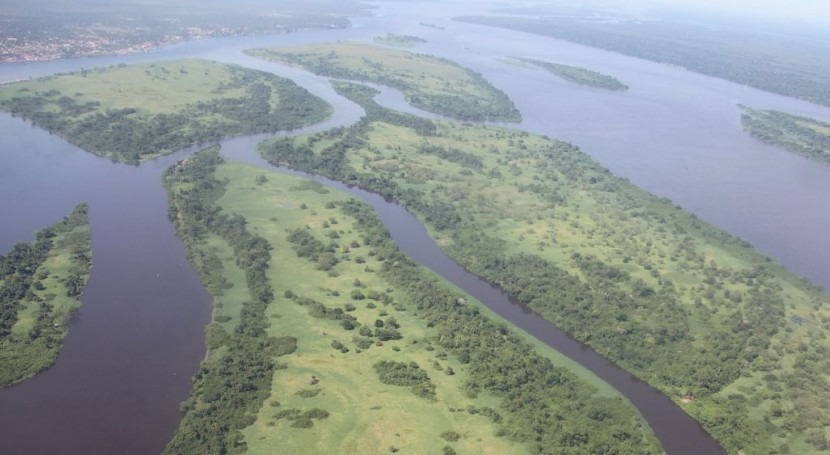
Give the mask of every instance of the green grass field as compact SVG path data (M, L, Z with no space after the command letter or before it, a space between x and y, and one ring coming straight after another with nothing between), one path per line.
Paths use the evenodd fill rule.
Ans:
M242 433L245 446L250 453L444 453L446 446L458 453L531 453L530 447L509 436L502 425L474 409L494 408L510 422L510 413L503 408L503 399L485 391L469 394L470 366L444 351L437 342L438 328L432 328L409 302L413 297L379 273L387 266L374 245L365 244L365 227L339 209L350 196L301 179L237 163L225 163L218 167L214 177L224 185L216 203L225 215L244 217L248 231L266 240L273 247L268 276L276 298L267 308L268 336L296 338L297 351L278 358L281 366L274 371L270 393ZM237 326L246 296L245 276L230 245L217 235L209 235L196 248L199 257L215 256L222 264L211 266L227 280L220 293L215 291L213 321L231 333ZM550 360L582 386L588 395L615 405L625 402L617 392L585 370L525 334L519 334L534 354ZM416 362L435 387L435 400L425 399L406 387L382 383L372 366L381 361ZM345 330L340 321L321 317L298 303L301 297L321 302L328 310L341 309L363 328L375 326L376 321L394 319L403 338L381 341L374 337L361 346L358 330ZM298 255L288 233L299 229L321 240L338 242L337 264L330 268L320 268L320 263ZM621 407L640 430L646 444L653 444L653 438L630 405ZM309 428L287 414L326 411L326 418L313 420ZM225 351L223 347L209 350L208 360L220 361ZM467 303L497 320L483 305L466 295ZM174 195L188 189L190 182L171 186ZM461 438L451 441L441 436L447 432L456 432ZM443 281L440 286L454 289Z
M49 367L58 356L63 338L68 332L68 322L81 303L78 293L83 289L89 276L91 265L90 231L87 222L85 206L77 208L62 221L47 230L52 234L51 245L42 261L28 277L25 270L2 276L0 286L25 283L29 287L23 298L12 303L16 306L13 324L8 334L0 337L0 386L7 386L24 380ZM14 296L16 291L6 287L3 291L4 298ZM12 308L3 304L3 314ZM11 264L8 270L14 270L15 265ZM9 261L11 256L4 258Z
M411 35L402 35L390 33L385 34L387 35L375 37L372 41L375 43L406 48L410 48L419 43L426 43L427 41L419 37Z
M517 131L435 121L436 131L426 138L407 126L377 120L345 132L342 138L354 145L333 162L336 137L324 134L264 145L266 158L361 184L403 201L427 224L432 234L448 253L471 270L500 283L547 318L674 398L733 452L761 453L773 446L774 452L825 453L830 412L822 405L830 399L830 363L823 354L829 348L830 298L742 242L708 225L672 205L614 177L574 147ZM535 273L555 284L527 286ZM313 150L318 158L308 158L307 150Z
M403 91L408 101L415 106L433 112L464 120L520 121L521 116L507 96L476 73L444 59L376 46L356 43L333 43L321 45L311 45L271 49L258 49L247 52L253 56L295 64L322 75L338 78L351 79L386 85Z
M232 74L227 65L205 60L187 60L183 61L118 66L59 75L35 81L16 83L5 87L0 93L0 99L36 92L44 93L55 90L66 96L72 97L79 103L98 102L101 109L118 109L133 108L155 114L177 113L193 103L216 98L232 98L244 95L244 88L240 87L219 91L220 84L231 82Z
M765 142L782 147L792 152L825 164L830 164L830 124L818 121L814 119L788 114L780 111L755 109L740 105L742 109L742 123L745 130L755 137Z
M616 91L623 91L628 89L628 86L611 76L600 73L580 67L524 58L514 57L514 59L527 64L541 67L563 79L582 85L598 88Z
M357 307L352 313L363 324L392 315L399 323L405 339L387 342L358 353L351 343L351 333L343 331L335 321L310 318L306 310L288 299L278 297L270 314L272 336L297 336L300 349L285 361L289 368L276 373L272 393L254 425L244 431L251 453L389 453L389 447L399 447L403 453L439 453L448 442L438 436L445 431L456 431L464 437L452 445L458 453L525 453L528 448L494 436L497 428L487 418L453 410L497 405L497 400L487 396L471 399L464 395L465 367L456 360L436 361L435 352L426 349L432 335L418 316L377 303L377 308L368 308L366 302L350 300L349 295L359 279L361 292L386 292L390 284L369 269L379 269L383 264L368 256L368 248L351 248L336 269L338 277L315 269L314 264L291 253L292 246L285 238L285 230L309 227L311 233L321 238L331 232L339 232L338 244L347 245L361 241L359 228L336 210L325 208L327 203L337 203L348 197L342 193L321 188L297 178L231 163L221 167L216 177L229 181L225 194L218 202L224 210L245 216L256 233L268 239L280 254L272 263L271 274L275 290L287 289L299 295L328 303L343 304L352 303ZM407 362L414 361L426 369L437 388L438 402L430 402L413 395L407 388L381 384L372 370L373 363L389 359ZM290 421L273 419L282 408L326 408L333 416L309 429L292 429ZM619 396L614 390L580 367L579 374L600 386L607 396ZM561 354L538 344L537 351L563 365ZM296 391L319 387L322 393L312 398L298 397ZM334 339L350 347L350 352L343 354L330 347ZM390 294L397 302L407 297L394 291ZM260 186L254 183L259 175L268 180ZM313 375L321 381L313 387L308 383ZM444 373L451 366L456 374L450 377ZM279 401L280 407L270 406ZM333 217L338 224L330 224Z
M49 77L37 80L15 83L0 87L0 107L14 114L27 118L40 127L61 135L74 144L90 152L118 161L137 161L150 159L192 144L227 136L296 128L323 120L331 112L325 102L311 95L288 80L266 73L204 60L194 59L129 66L123 65Z

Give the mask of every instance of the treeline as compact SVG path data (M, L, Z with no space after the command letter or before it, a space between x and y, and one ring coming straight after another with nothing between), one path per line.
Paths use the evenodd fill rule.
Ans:
M318 154L309 146L295 144L293 139L288 138L260 145L260 152L264 158L273 164L287 164L296 169L333 176L347 182L359 183L363 188L381 195L388 199L399 201L411 209L425 216L428 221L440 229L445 229L460 223L460 218L449 204L428 199L423 192L409 188L405 189L391 180L380 176L375 177L367 173L358 176L347 163L346 156L349 151L364 147L368 144L363 136L363 131L371 122L381 120L401 126L412 128L427 135L435 134L436 128L432 121L393 111L376 104L371 98L377 93L374 89L357 84L347 83L339 83L334 86L338 93L361 105L366 112L366 116L353 128L340 128L324 133L325 137L337 140L330 146L325 148Z
M373 245L378 251L375 257L383 259L382 276L409 296L408 304L414 307L436 334L430 341L465 364L470 377L464 387L471 397L483 392L499 397L501 413L489 413L503 424L498 434L532 445L534 453L546 454L561 453L579 454L600 453L660 453L660 448L634 416L631 409L619 399L596 396L594 389L567 371L553 366L549 360L539 356L529 344L503 323L495 322L474 306L459 303L460 296L450 290L397 250L388 233L370 207L353 200L342 204L342 210L358 222L366 245ZM428 379L423 371L410 364L387 362L374 366L385 382L403 385L421 384Z
M382 262L381 277L409 298L399 303L423 318L434 333L427 341L443 356L452 355L468 366L469 381L463 385L471 398L485 392L498 396L502 403L497 411L489 408L467 410L490 417L502 426L499 435L532 445L537 453L660 453L659 446L635 416L631 408L619 399L596 396L594 389L570 373L555 367L504 324L494 322L472 305L459 304L459 296L400 253L382 224L369 207L355 201L339 204L345 214L355 220L362 237L359 245L372 250L374 258ZM186 414L178 433L167 449L167 453L234 453L246 450L236 430L253 422L253 412L262 405L262 389L271 383L243 379L274 373L265 361L270 344L266 333L244 329L245 323L241 321L232 334L213 328L209 329L212 353L225 351L222 356L205 363L194 384L194 394L184 407ZM219 233L232 245L259 245L255 235L247 236L242 217L224 215L213 202L223 194L224 182L214 179L213 172L222 159L215 151L198 154L168 171L164 179L171 191L171 215L190 250L207 236ZM397 333L398 324L391 318L361 325L348 315L348 309L330 308L320 302L285 291L285 297L307 308L312 316L339 321L344 330L361 332L354 339L356 344L388 339L386 333ZM297 254L316 264L331 253L332 243L321 241L303 229L286 232ZM378 365L378 373L391 383L424 378L409 363L403 368L393 365ZM251 270L267 267L268 247L255 247L259 261L237 260L251 281ZM421 380L411 386L414 394L432 400L436 390L429 380ZM221 273L221 269L205 271L211 261L196 262L200 273ZM267 320L259 311L251 311L247 316L262 324ZM236 257L247 258L251 255L234 246ZM345 345L332 343L333 348L344 351ZM246 350L234 347L244 343Z
M740 106L743 111L741 118L744 129L753 136L765 142L779 146L806 157L830 165L830 124L825 123L809 118L797 116L774 110L761 110Z
M364 110L366 114L363 120L363 123L376 120L380 120L390 124L401 126L413 129L419 136L431 136L435 134L437 130L434 122L428 119L406 114L383 107L374 101L374 97L381 92L373 88L365 85L340 81L333 81L332 85L339 94L360 105Z
M814 44L799 40L732 30L725 27L715 29L702 25L661 21L625 21L604 23L562 19L485 16L462 16L454 20L529 32L562 39L585 45L618 52L630 56L681 66L693 71L747 85L760 89L825 105L830 105L830 83L825 76L830 70L830 51L826 44Z
M338 61L339 55L333 50L328 53L295 53L270 50L256 50L252 55L275 59L299 66L320 75L333 78L369 82L394 88L402 91L413 106L435 113L461 120L474 121L501 121L516 122L521 121L521 115L510 98L502 91L494 87L480 74L470 69L461 67L452 61L437 57L419 54L414 54L413 68L417 68L417 59L423 60L431 64L437 63L460 69L468 80L464 82L464 87L472 86L481 91L481 95L465 90L451 93L421 86L402 76L393 69L384 67L384 62L380 58L362 57L366 69L351 69Z
M579 67L525 58L516 58L520 61L541 67L566 80L583 85L615 91L624 91L630 88L614 77Z
M427 221L439 229L447 229L456 225L462 220L451 205L444 202L428 199L422 190L404 188L391 180L378 176L373 177L370 173L356 174L346 162L346 153L357 144L348 139L342 142L338 142L316 154L313 149L305 145L295 145L293 139L283 139L263 145L260 150L264 158L273 164L278 165L284 164L298 170L323 174L347 182L357 184L388 199L399 201L407 207L423 215ZM353 136L351 137L359 143L361 141Z
M385 384L410 387L411 391L417 396L432 401L436 400L435 387L425 370L424 370L414 361L408 363L393 361L381 361L374 364L374 368L381 382Z
M269 324L265 312L274 297L267 275L272 247L264 238L250 232L241 216L222 213L216 201L223 193L225 184L213 176L216 166L223 162L216 148L197 154L166 170L164 177L170 200L170 215L186 245L189 257L206 283L216 283L222 274L221 261L205 261L202 250L208 236L218 236L233 249L237 266L245 272L249 300L243 304L238 323L230 333L214 320L207 329L207 345L212 354L203 363L193 381L191 396L182 405L184 416L174 437L165 449L165 453L240 453L247 449L240 430L252 424L258 411L270 393L273 372L276 368L275 357L295 352L297 339L290 337L270 337L267 332Z
M292 290L286 290L283 296L294 301L298 305L307 307L308 314L312 317L340 322L341 327L347 331L357 330L358 334L352 338L358 348L362 350L369 349L373 343L372 337L380 341L398 340L404 338L399 331L400 325L392 316L385 320L375 319L373 330L369 325L360 323L355 316L347 313L355 309L353 305L348 305L345 309L337 307L331 308L319 301L309 298L296 295ZM327 245L315 238L307 229L296 229L289 232L287 240L293 244L297 255L316 265L316 269L323 271L329 271L339 262L334 254L340 249L340 245L332 239ZM392 303L393 299L390 295L376 291L368 291L368 296L358 289L354 289L350 294L351 300L362 300L367 299L380 302L385 305ZM332 347L344 353L349 350L338 341L334 341Z
M410 35L404 35L391 33L387 33L386 35L375 38L374 41L380 43L393 45L397 45L410 46L414 44L425 43L428 41L418 36Z
M79 298L86 284L92 265L92 258L86 204L80 204L60 222L37 233L34 242L16 244L8 254L0 257L0 387L4 387L21 381L52 365L57 357L68 329L68 323L74 311L80 304ZM64 257L71 265L66 276L56 276L54 270L46 265L48 257L58 255ZM36 308L33 322L19 329L15 327L23 311L32 306Z
M293 150L293 142L279 141L264 149L263 154L267 159L309 172L316 172L363 188L399 202L422 217L435 229L452 233L453 243L449 250L450 255L471 271L502 286L508 293L581 341L588 343L601 354L668 393L703 399L722 390L748 371L747 366L770 346L770 339L778 330L784 315L783 304L772 277L760 272L748 278L758 285L741 305L731 309L722 324L717 324L704 340L690 333L689 317L674 288L670 284L656 289L639 280L631 280L622 272L591 258L574 258L575 267L583 270L583 280L550 261L534 255L506 255L503 242L487 236L463 213L450 204L429 196L422 190L404 189L387 177L376 173L358 173L347 167L317 166L312 149L306 150L306 160L295 162L280 150ZM762 422L750 418L746 407L720 410L731 418L705 421L708 430L725 446L734 448L761 447L770 428ZM459 354L463 360L473 354L470 350ZM419 287L414 294L427 292ZM511 389L502 384L502 393ZM646 312L647 317L634 316Z
M493 207L469 197L458 202L457 194L495 185L511 185L501 173L486 172L428 182L408 180L392 168L370 167L362 173L347 164L349 157L367 153L373 120L369 118L353 127L311 137L307 142L279 141L262 146L267 159L362 187L402 203L449 239L448 253L471 271L503 286L509 293L576 337L672 397L693 400L685 407L728 449L761 454L776 438L784 444L774 450L785 453L795 439L806 435L815 449L829 444L819 433L830 421L830 414L815 400L806 399L802 389L820 391L830 372L830 362L816 361L826 349L822 335L828 320L818 312L825 297L800 283L797 290L816 303L794 322L815 325L816 336L807 339L795 334L785 308L798 301L781 287L790 275L751 251L749 245L619 181L571 145L553 142L540 147L526 147L519 132L512 136L515 145L499 153L505 175L511 172L510 160L528 163L520 172L535 171L534 183L515 183L520 192L530 192L539 204L557 208L556 222L578 228L586 241L595 236L605 238L633 269L649 273L630 274L608 260L582 252L555 262L546 254L509 254L506 240L492 236L486 220L511 207ZM457 128L449 134L441 126L434 134L446 149L449 135L464 135ZM746 377L759 377L753 389L734 390L734 385ZM788 366L797 359L817 374L802 375ZM462 139L455 143L467 153L488 153L474 146L466 147ZM585 213L576 206L584 204L609 213ZM722 250L725 257L712 260L707 246ZM682 272L675 282L660 264ZM404 144L417 150L421 138ZM656 242L671 242L667 249L655 248ZM771 406L758 417L759 406ZM324 138L326 147L313 147ZM738 259L743 265L731 265L732 258ZM335 166L327 158L337 156Z
M80 103L56 90L41 93L29 92L0 102L3 109L28 119L34 124L51 132L59 134L75 145L93 153L118 161L133 162L180 149L193 144L209 142L229 136L296 129L323 120L331 111L326 102L312 95L292 81L268 73L236 67L229 67L232 80L218 89L244 88L246 95L235 98L221 98L187 105L179 112L168 114L147 112L136 108L104 109L96 102Z

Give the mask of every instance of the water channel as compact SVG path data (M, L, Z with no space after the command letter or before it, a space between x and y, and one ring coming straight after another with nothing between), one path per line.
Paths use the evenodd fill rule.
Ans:
M524 115L523 129L574 142L614 172L660 196L666 196L705 219L755 244L760 250L821 285L830 287L830 209L830 169L755 141L741 131L736 103L781 110L830 121L828 109L670 67L541 37L451 22L448 18L461 12L438 6L411 11L390 3L376 17L357 20L354 29L304 32L273 37L223 38L183 44L141 55L0 65L0 82L116 64L198 57L245 65L287 76L336 107L332 119L291 135L351 124L362 115L360 108L335 94L326 80L300 70L252 59L240 53L241 49L347 39L365 41L389 31L423 36L430 42L414 50L453 59L476 70L509 94ZM94 267L79 317L75 320L56 365L21 385L0 391L0 453L19 454L57 453L157 453L165 446L180 417L178 405L189 393L190 379L204 353L203 330L209 316L209 299L185 258L183 248L166 216L166 195L159 180L164 169L194 150L187 150L136 166L109 163L4 113L0 115L0 243L0 252L8 251L14 243L30 240L33 232L58 220L80 201L89 201L93 240ZM717 453L700 428L667 399L556 330L448 260L411 215L377 197L351 190L374 205L404 251L494 308L507 319L591 369L635 403L670 453ZM632 87L628 93L607 93L566 84L544 72L504 63L511 54L581 65L616 76ZM224 140L223 154L262 165L253 151L261 136ZM378 99L392 108L411 109L391 90ZM445 30L422 27L420 21L443 25Z

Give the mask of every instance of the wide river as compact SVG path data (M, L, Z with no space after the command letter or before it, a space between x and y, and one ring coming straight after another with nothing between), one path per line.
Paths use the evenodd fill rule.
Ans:
M258 68L288 77L335 106L333 118L304 131L318 131L355 122L362 109L335 94L326 80L296 69L250 59L239 52L247 48L345 40L366 41L391 31L421 36L429 41L413 50L449 58L480 72L513 99L525 118L520 128L575 143L614 172L742 238L817 284L830 288L830 168L755 141L741 130L738 104L789 111L830 122L830 109L666 66L538 36L453 22L448 18L481 8L474 2L454 10L440 5L410 9L404 4L384 4L376 17L358 19L351 30L307 31L283 36L211 39L179 45L140 55L0 65L0 82L117 64L188 58L206 58ZM160 183L162 170L193 151L189 150L136 166L115 164L82 151L10 115L0 116L0 255L18 242L31 240L33 232L57 221L82 200L90 203L94 266L79 315L74 322L55 366L20 385L0 391L0 454L159 453L169 439L180 418L178 404L188 396L191 378L204 354L203 329L209 318L209 299L184 255L184 249L166 215L166 195ZM458 268L437 249L414 218L392 205L359 191L355 194L372 202L405 251L476 296L512 322L597 373L636 405L670 454L718 452L717 448L689 418L667 399L519 307L510 304L502 294ZM543 72L506 63L507 56L522 56L583 66L616 76L632 88L626 93L613 93L574 86ZM224 141L226 155L257 163L253 150L258 137ZM385 92L381 102L395 108L410 109L395 92ZM439 25L445 29L420 26L421 22Z

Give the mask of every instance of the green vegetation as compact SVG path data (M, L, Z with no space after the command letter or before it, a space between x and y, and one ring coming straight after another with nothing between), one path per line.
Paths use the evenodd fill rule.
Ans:
M297 128L323 120L330 112L324 101L311 95L291 81L263 72L201 60L185 60L161 63L114 67L51 77L34 81L11 84L0 89L0 108L29 119L35 124L51 132L59 134L83 149L116 161L136 162L174 151L189 145L228 136Z
M336 78L364 81L388 86L402 91L412 105L428 111L463 120L521 121L521 115L506 94L494 87L479 74L445 59L375 46L351 43L330 44L273 49L260 49L248 51L252 56L281 61L300 66L321 75Z
M515 58L516 60L541 67L562 78L571 82L592 87L616 91L621 91L628 90L629 87L613 77L586 69L579 67L524 58Z
M445 250L468 269L492 281L560 327L675 399L730 451L749 454L792 453L827 453L830 413L824 404L830 402L830 340L830 298L743 242L617 178L573 146L511 130L417 119L384 109L371 101L373 89L343 82L335 87L344 95L365 106L368 116L351 128L265 143L260 150L266 159L354 184L400 202L422 219Z
M29 244L17 244L6 256L0 256L0 388L22 381L51 366L57 358L71 318L80 305L80 296L86 284L91 268L91 246L86 204L81 204L60 222L37 233L35 241Z
M221 36L288 33L297 30L313 28L321 29L346 28L350 26L349 18L369 14L369 6L356 0L282 0L264 3L257 0L240 0L232 2L207 2L199 0L184 0L176 2L160 2L152 0L124 0L117 2L102 2L98 0L81 0L59 3L47 0L30 0L25 3L8 3L3 6L3 35L12 38L0 41L0 62L62 58L76 58L93 55L118 54L141 52L187 40Z
M809 118L797 116L778 111L753 109L745 106L739 106L743 109L742 122L745 130L755 137L765 142L782 147L795 153L826 164L830 164L830 124L825 123Z
M435 386L431 381L427 373L414 361L408 363L392 361L381 361L373 365L381 382L387 384L411 387L412 392L416 395L429 400L435 400Z
M387 231L370 207L310 181L236 163L224 163L214 149L195 155L169 170L165 176L171 203L171 216L187 246L188 254L214 298L213 321L206 331L209 352L195 381L193 395L184 406L186 415L167 453L376 453L387 450L404 453L659 453L658 445L627 403L551 362L560 358L552 349L530 344L525 337L494 318L484 306L443 282L398 252Z
M540 18L485 16L465 16L455 20L540 34L658 62L678 65L697 72L780 94L790 96L825 105L830 105L830 82L826 76L830 71L830 50L826 43L814 43L794 37L790 38L778 34L742 32L732 28L654 20L644 21L595 21L561 18Z
M425 39L411 35L403 35L388 33L384 36L376 37L372 40L376 43L402 47L411 47L417 44L428 42Z

